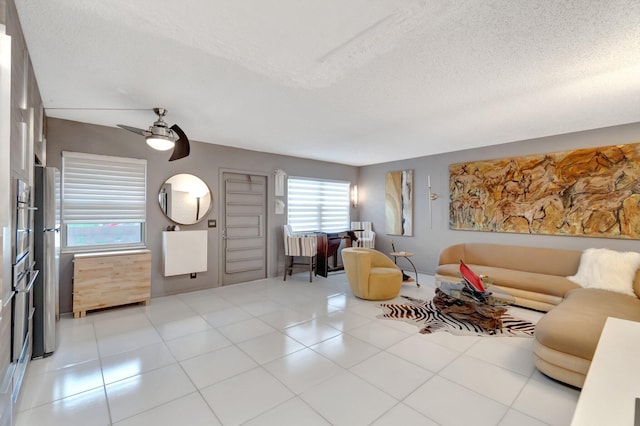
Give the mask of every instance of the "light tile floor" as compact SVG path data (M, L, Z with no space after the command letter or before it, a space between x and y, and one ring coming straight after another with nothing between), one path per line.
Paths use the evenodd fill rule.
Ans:
M569 425L580 392L547 378L533 367L531 338L464 337L441 333L420 336L417 327L403 322L376 318L382 313L376 302L359 300L351 294L344 273L308 282L303 272L285 281L276 278L154 299L149 306L132 306L91 313L84 319L63 318L60 323L60 347L52 357L31 361L18 405L17 426L42 425L80 426L205 425L368 425ZM421 275L422 288L412 283L404 283L401 294L426 300L434 295L433 276ZM515 307L519 315L536 321L542 314Z

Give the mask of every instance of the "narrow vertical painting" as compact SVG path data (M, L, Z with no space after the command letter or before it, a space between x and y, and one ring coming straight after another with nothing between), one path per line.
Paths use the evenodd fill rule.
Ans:
M400 170L386 173L385 180L385 202L386 224L386 233L390 235L412 236L413 226L413 170Z
M495 160L450 164L450 214L449 221L451 229L555 235L640 239L640 144L635 143Z

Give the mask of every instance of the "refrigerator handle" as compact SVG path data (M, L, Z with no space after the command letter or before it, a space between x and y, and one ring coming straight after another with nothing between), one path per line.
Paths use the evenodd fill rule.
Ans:
M15 291L11 291L5 299L3 300L2 305L0 308L2 308L8 304L15 295ZM3 391L0 391L0 395L2 392Z
M28 293L32 290L33 286L38 275L39 274L39 270L33 270L34 273L31 278L27 286L24 290L16 290L16 292L21 293L21 292Z

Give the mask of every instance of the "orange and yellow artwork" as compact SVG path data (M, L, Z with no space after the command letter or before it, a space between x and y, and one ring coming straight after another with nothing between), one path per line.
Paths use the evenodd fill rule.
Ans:
M458 163L449 166L450 207L449 218L450 229L556 235L640 239L640 143L619 145L495 160Z

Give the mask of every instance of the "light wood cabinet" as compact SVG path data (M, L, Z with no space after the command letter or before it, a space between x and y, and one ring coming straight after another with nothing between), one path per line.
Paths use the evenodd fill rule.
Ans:
M73 295L73 312L75 318L84 317L87 311L133 303L139 303L148 304L151 296L151 252L147 250L135 250L130 251L78 254L74 256Z

